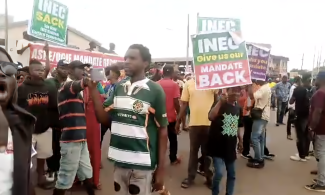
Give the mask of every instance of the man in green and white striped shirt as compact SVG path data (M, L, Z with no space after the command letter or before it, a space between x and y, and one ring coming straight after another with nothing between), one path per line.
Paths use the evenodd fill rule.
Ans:
M166 112L165 94L161 86L145 77L145 69L148 68L151 61L151 56L148 49L142 45L135 44L130 46L125 56L125 74L131 78L117 83L112 94L104 103L104 108L100 103L98 93L96 93L94 87L90 87L92 96L94 103L96 115L100 123L107 123L111 120L111 140L108 154L108 158L115 164L114 175L114 183L116 194L121 195L132 194L143 195L147 195L151 194L151 183L154 170L155 179L154 190L162 190L163 186L164 168L167 145L167 128L168 122Z

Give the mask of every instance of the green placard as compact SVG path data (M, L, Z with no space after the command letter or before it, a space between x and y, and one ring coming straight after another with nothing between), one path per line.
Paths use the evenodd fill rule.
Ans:
M68 16L69 10L67 6L62 4L59 2L52 0L34 0L32 15L31 19L28 26L28 34L37 38L56 43L62 45L66 45L67 27Z

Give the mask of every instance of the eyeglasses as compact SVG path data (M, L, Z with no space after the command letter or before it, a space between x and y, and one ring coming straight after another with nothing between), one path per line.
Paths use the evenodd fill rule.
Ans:
M12 62L8 62L0 61L0 69L4 74L8 76L12 76L16 74L17 73L18 65Z

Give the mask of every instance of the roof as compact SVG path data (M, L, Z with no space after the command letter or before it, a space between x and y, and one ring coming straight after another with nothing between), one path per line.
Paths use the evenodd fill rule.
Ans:
M68 26L68 30L85 39L89 41L89 42L91 41L95 42L98 46L101 46L101 43L98 41L83 33L75 28L74 28L70 26ZM28 25L28 20L24 20L26 21L20 21L9 23L9 28L19 27L21 26ZM0 29L4 29L5 27L6 26L0 25Z

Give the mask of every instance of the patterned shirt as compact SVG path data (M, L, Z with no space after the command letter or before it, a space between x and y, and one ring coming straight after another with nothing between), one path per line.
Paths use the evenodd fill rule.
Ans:
M115 163L115 166L134 169L154 170L158 161L158 135L159 127L166 127L168 124L166 110L166 100L164 91L160 85L146 78L142 80L132 83L126 79L116 84L113 94L107 98L107 99L104 103L105 110L109 112L112 120L111 131L111 140L108 154L108 158Z
M283 102L287 102L289 98L291 84L288 82L287 82L284 84L283 82L279 82L275 87L275 89L276 97Z

